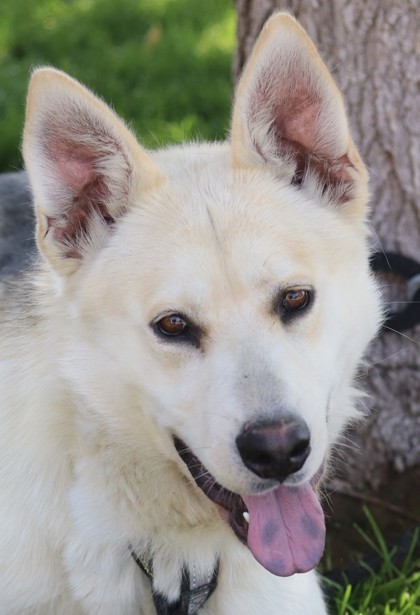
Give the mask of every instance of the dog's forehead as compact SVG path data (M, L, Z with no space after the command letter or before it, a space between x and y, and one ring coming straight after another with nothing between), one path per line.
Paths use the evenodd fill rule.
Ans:
M167 259L170 253L174 259L194 255L197 259L223 256L224 265L229 259L232 263L236 254L242 264L248 258L260 266L259 258L268 264L279 259L283 261L286 268L288 258L294 260L303 259L312 251L311 244L318 243L316 230L317 226L323 233L328 225L328 215L299 190L266 168L240 169L230 167L229 151L225 145L209 145L193 148L182 148L158 155L157 159L167 179L164 185L159 187L144 199L140 198L132 219L134 240L142 251Z
M124 266L126 274L132 278L131 287L137 288L158 306L204 303L217 293L217 301L247 296L259 290L266 296L282 284L312 284L314 267L320 264L313 259L314 252L318 254L317 261L321 260L325 243L322 238L330 217L296 189L264 169L231 169L224 145L208 150L199 148L194 152L182 152L175 161L169 154L158 159L167 176L165 184L146 197L139 199L138 205L126 221L127 239L123 242L132 260L134 255L138 266ZM320 233L313 232L318 226Z

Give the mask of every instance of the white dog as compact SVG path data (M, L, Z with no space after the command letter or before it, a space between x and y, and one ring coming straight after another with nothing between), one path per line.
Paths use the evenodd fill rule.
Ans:
M148 153L107 106L70 77L50 68L35 71L30 85L24 141L24 157L34 199L40 260L6 317L1 337L0 608L1 615L98 614L320 615L327 612L314 570L324 547L324 521L316 490L332 444L348 419L356 416L354 379L364 350L377 330L381 315L379 295L370 273L366 218L367 174L350 137L342 99L330 75L304 31L289 14L277 14L265 25L237 89L230 140L223 144L191 144Z

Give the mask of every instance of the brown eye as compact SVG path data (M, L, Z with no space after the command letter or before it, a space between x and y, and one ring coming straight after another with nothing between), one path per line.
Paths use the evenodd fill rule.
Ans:
M162 334L166 336L174 337L189 334L189 326L185 320L178 314L169 314L157 321L155 325L157 330Z
M305 289L294 289L286 292L282 300L282 304L283 310L287 313L293 312L304 309L309 305L310 299L310 291Z

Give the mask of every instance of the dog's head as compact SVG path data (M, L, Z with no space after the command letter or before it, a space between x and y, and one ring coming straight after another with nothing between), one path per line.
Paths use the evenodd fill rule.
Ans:
M111 110L76 82L58 71L43 68L35 73L29 92L24 154L33 190L38 220L37 240L50 274L50 304L58 305L65 318L62 339L57 340L66 374L84 401L84 410L125 437L139 438L143 449L157 450L165 442L164 456L176 459L182 473L186 463L195 481L264 566L280 576L313 568L322 553L324 525L315 491L330 444L354 412L353 378L364 349L376 330L379 317L378 294L369 272L366 225L367 174L350 137L341 96L307 35L289 15L277 15L264 28L237 88L230 143L191 145L148 154Z

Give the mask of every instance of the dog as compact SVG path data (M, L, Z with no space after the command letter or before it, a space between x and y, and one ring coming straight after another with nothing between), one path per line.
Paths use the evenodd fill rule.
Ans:
M0 613L4 615L96 614L321 615L327 611L315 570L324 549L325 524L317 487L328 465L329 451L348 421L360 414L356 381L364 351L378 329L382 313L380 293L369 269L370 250L367 217L367 172L351 139L341 94L306 33L291 15L279 13L265 24L236 89L230 138L224 143L192 143L147 152L110 108L71 77L50 67L35 70L29 88L23 150L36 216L37 260L15 290L10 290L2 319L1 368Z

